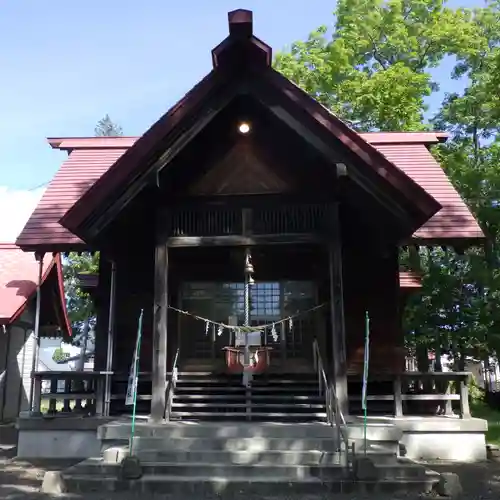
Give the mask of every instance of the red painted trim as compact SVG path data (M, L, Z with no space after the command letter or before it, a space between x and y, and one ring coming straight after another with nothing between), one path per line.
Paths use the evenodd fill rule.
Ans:
M64 289L64 282L61 256L60 254L56 254L42 276L41 285L43 285L53 271L56 272L58 287L58 294L60 302L59 305L63 314L63 318L64 324L59 326L65 329L66 337L70 337L72 334L72 330L67 311ZM0 318L7 320L7 324L11 324L17 320L22 315L29 303L35 296L37 292L37 288L38 284L36 284L34 291L26 298L24 302L10 318Z
M9 319L8 322L10 324L17 320L20 316L25 310L28 304L32 298L36 295L37 291L38 284L37 282L34 291L25 299L25 301ZM41 285L45 282L53 268L55 264L55 259L53 258L46 271L42 276Z
M68 337L72 337L72 327L69 318L67 310L65 294L64 283L64 278L62 264L61 254L56 254L54 258L56 266L58 288L59 294L60 304L63 315L64 325L66 328L66 332Z
M47 138L47 141L52 148L64 151L71 151L81 149L85 150L92 149L127 149L131 147L139 140L141 136L123 136L119 137L69 137ZM446 141L448 134L444 132L401 132L394 131L390 132L363 132L358 135L371 145L390 144L411 144L415 143L426 144L434 144Z

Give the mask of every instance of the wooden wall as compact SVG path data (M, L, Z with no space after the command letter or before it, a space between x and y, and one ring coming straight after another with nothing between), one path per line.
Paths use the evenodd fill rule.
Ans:
M365 257L350 252L345 253L344 272L345 314L347 354L347 365L349 373L362 373L363 368L365 330L365 312L368 311L370 320L370 369L372 373L380 372L402 371L404 367L403 333L401 328L400 315L399 275L397 247L392 252L385 255L376 254L371 256L367 250Z
M105 369L110 281L110 258L116 261L117 273L114 370L128 373L134 348L140 309L144 309L143 339L140 371L151 371L154 282L155 198L146 192L132 204L108 230L108 241L114 242L114 248L102 253L98 297L98 318L96 348L96 369ZM398 257L396 245L387 252L375 251L369 240L350 214L343 218L343 273L347 360L347 367L350 372L362 372L365 326L365 310L369 311L371 323L371 371L401 371L404 366L404 355L401 349L403 338L401 329ZM282 246L254 248L255 280L260 281L285 279L312 280L318 284L318 302L329 301L329 271L326 247L301 245ZM243 250L234 248L210 248L170 249L169 256L169 303L178 305L177 294L181 280L218 281L242 281ZM332 354L330 312L327 306L319 323L318 334L321 338L325 361L331 360ZM177 348L178 316L174 313L169 313L167 360L170 364Z

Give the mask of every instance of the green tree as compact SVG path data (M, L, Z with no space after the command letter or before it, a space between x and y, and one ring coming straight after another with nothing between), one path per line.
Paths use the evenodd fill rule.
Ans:
M65 353L61 347L59 347L54 350L52 357L53 361L57 363L61 363L69 358L69 353Z
M81 253L71 252L64 260L63 270L64 272L65 290L67 299L67 306L69 318L73 328L73 333L74 343L78 344L79 342L87 321L90 321L90 329L93 328L95 321L95 312L93 300L88 292L83 291L80 285L79 275L84 274L91 274L98 273L99 263L99 253Z
M472 21L472 11L447 8L443 0L340 0L334 13L335 22L331 31L323 26L314 31L305 42L294 42L289 51L277 54L275 62L275 67L339 116L360 130L419 130L426 127L423 121L423 114L426 109L424 99L439 88L438 83L432 80L429 70L437 66L446 55L459 53L465 55L477 45L477 27Z
M496 312L500 287L497 268L500 261L500 207L500 142L495 141L500 121L499 89L500 79L500 21L498 0L474 10L448 8L443 0L340 0L335 11L332 30L324 26L312 32L306 41L293 43L289 51L278 54L274 63L276 68L335 113L359 130L420 130L433 127L450 131L452 140L434 151L461 195L468 202L492 243L485 248L472 248L464 252L438 248L421 248L416 252L402 252L401 263L423 274L423 292L410 301L405 318L408 347L425 352L424 370L427 362L427 349L449 353L455 357L457 367L462 366L467 355L481 356L499 350L499 318ZM462 79L466 85L463 93L447 94L442 106L430 124L424 120L425 98L439 89L443 82L434 81L430 70L439 66L446 56L454 56L456 63L449 79Z
M114 137L119 136L123 136L123 130L121 126L117 124L112 121L107 113L97 124L95 131L95 136L99 137L104 136Z

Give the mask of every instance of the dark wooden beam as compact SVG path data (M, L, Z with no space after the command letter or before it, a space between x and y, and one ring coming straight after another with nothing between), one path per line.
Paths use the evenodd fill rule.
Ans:
M339 206L336 204L331 207L330 216L330 241L328 246L329 264L330 299L333 371L335 390L339 406L344 416L348 414L348 398L347 375L346 348L344 310L343 270L342 265L342 244L339 211Z
M167 366L167 326L168 304L168 248L160 234L158 235L155 251L155 272L154 295L154 319L153 342L152 365L152 390L151 413L150 417L152 422L161 422L165 417L167 380L166 382Z
M171 237L167 239L167 247L193 247L216 246L249 246L264 245L295 244L324 243L327 241L326 236L315 234L277 234L275 235L259 235L245 236L241 235L219 236L191 236Z

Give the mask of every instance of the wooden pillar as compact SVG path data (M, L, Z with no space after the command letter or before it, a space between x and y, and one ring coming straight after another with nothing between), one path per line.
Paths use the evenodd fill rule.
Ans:
M40 341L40 327L41 305L41 291L43 272L44 252L35 252L35 258L38 263L38 276L36 292L36 299L35 322L33 336L33 349L32 362L31 379L29 401L29 408L32 413L40 413L40 407L36 408L37 404L34 404L34 399L36 391L34 375L37 370L38 372L38 361Z
M335 390L340 409L345 417L348 413L348 397L347 374L346 351L345 333L342 266L342 247L339 209L338 202L331 207L330 232L330 241L328 250L329 256L330 305L331 315L332 355Z
M168 247L162 238L158 238L155 250L155 272L154 295L154 323L153 338L152 369L152 391L151 414L150 418L152 422L160 422L165 418L166 402L166 393L167 383L166 379L167 367L167 328L168 306Z
M115 325L116 297L116 278L117 274L116 261L111 261L111 272L109 294L109 300L107 332L106 351L106 368L104 398L104 415L109 416L111 411L112 389L112 379L114 374L113 367L113 362L115 350L114 345L115 335L114 337Z

